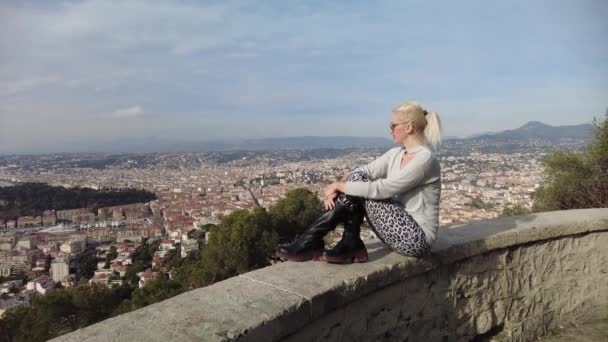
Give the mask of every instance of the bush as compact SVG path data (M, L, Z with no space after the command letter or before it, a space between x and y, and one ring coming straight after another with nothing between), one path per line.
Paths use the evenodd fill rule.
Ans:
M584 153L551 152L543 161L544 171L544 179L542 185L535 195L534 211L541 211L560 210L580 208L587 208L608 207L608 108L603 120L594 119L594 140L586 149Z
M525 215L531 213L531 210L523 206L519 205L515 205L513 206L507 207L503 209L501 216L512 216Z

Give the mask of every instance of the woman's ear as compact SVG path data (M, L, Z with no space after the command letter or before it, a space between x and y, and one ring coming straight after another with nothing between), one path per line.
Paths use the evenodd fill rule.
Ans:
M407 134L412 134L414 130L414 127L412 123L410 122L405 126Z

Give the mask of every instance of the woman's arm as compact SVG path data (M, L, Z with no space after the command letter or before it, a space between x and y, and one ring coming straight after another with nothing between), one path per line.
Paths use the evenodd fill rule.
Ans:
M390 198L396 194L406 192L419 185L424 181L426 175L430 175L430 170L433 164L431 153L424 155L420 155L415 158L400 172L391 177L377 180L370 182L357 182L335 183L335 188L349 195L363 197L371 199L383 199Z
M325 198L324 203L326 209L331 209L335 205L334 201L338 193L345 193L346 183L351 173L357 171L361 171L365 173L373 179L383 178L387 175L390 162L390 157L395 151L395 149L399 150L401 148L397 147L386 152L375 160L352 171L347 173L337 182L335 182L326 187L324 191Z
M360 170L367 174L372 179L386 178L388 172L388 168L390 163L390 156L396 152L395 149L399 150L401 147L396 147L386 152L382 155L371 162L365 165L358 167L354 171ZM340 181L345 181L348 179L344 179Z

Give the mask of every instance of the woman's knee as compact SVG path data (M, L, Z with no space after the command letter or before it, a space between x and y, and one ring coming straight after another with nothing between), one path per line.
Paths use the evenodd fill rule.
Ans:
M348 178L348 181L353 182L369 182L371 181L371 177L364 172L359 170L351 173Z

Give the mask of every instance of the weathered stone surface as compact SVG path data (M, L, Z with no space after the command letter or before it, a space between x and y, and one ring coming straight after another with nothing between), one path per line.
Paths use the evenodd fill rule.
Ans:
M162 341L234 340L343 341L411 340L416 341L467 341L481 334L496 334L495 341L527 341L543 335L566 322L608 315L608 209L588 209L546 213L477 222L443 228L430 256L422 259L404 257L392 252L379 242L369 244L370 262L365 264L333 265L318 262L284 263L251 272L97 324L61 337L55 341L133 340Z
M345 265L330 264L323 262L283 263L270 267L250 272L240 276L258 281L303 297L311 302L313 319L331 310L344 305L353 300L405 278L426 272L437 266L430 260L421 260L400 256L393 252L376 259L375 255L378 251L387 249L379 242L374 242L368 245L368 250L371 259L368 263Z
M195 290L126 314L102 322L55 339L59 341L225 341L237 339L256 341L277 339L289 332L300 328L310 320L310 306L303 298L262 284L241 278L236 277L204 288Z

